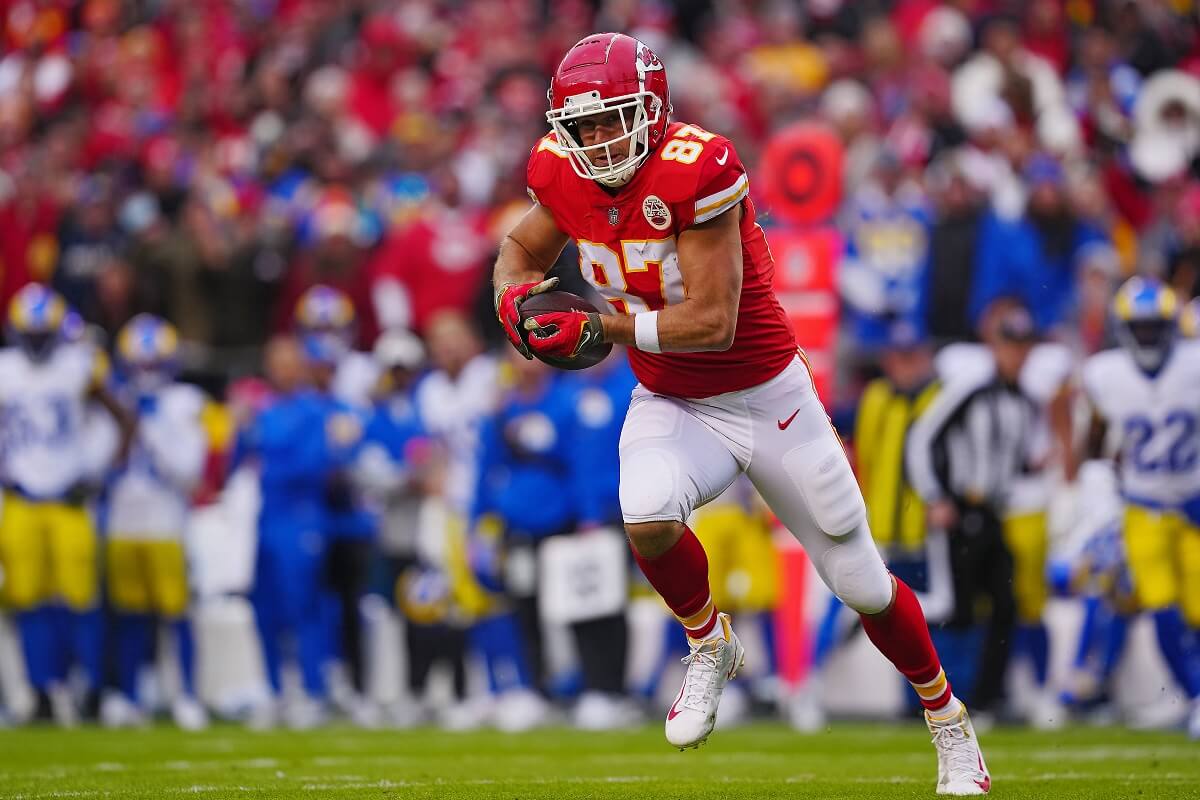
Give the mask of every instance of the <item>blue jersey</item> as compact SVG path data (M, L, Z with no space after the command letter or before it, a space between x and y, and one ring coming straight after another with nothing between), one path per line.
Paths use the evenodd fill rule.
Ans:
M325 420L324 431L331 458L324 493L326 519L325 532L333 538L372 538L377 528L375 516L367 509L359 496L348 469L363 447L374 416L372 408L354 406L327 392L320 394Z
M637 380L623 354L613 354L608 362L595 368L569 375L565 379L575 390L577 399L574 438L574 457L570 460L571 480L579 521L584 524L621 524L622 516L619 501L619 441L633 390Z
M577 392L568 382L557 376L550 379L533 396L512 392L502 399L498 411L484 421L480 434L478 481L472 516L474 521L485 514L497 514L508 528L537 538L563 531L575 524L576 509L570 485L571 461L579 454L573 439Z
M382 447L393 463L403 466L408 458L408 448L414 442L427 437L427 433L418 413L415 401L411 394L406 392L388 397L376 404L366 435L367 443Z
M261 531L265 534L302 527L318 532L325 531L327 524L326 490L331 473L347 463L361 440L361 428L356 429L355 417L335 413L327 399L312 390L304 390L280 398L258 415L239 443L239 457L253 456L258 459L262 492Z

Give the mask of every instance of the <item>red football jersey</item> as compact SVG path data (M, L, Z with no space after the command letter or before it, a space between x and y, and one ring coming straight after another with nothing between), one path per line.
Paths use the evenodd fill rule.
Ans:
M734 341L729 351L655 354L630 348L629 357L636 376L652 392L686 398L702 398L759 385L778 374L797 354L796 342L784 313L772 289L774 263L748 193L748 177L730 140L688 124L672 123L663 142L638 169L631 181L611 194L594 181L577 176L552 133L541 140L531 154L526 174L531 197L551 213L560 229L578 242L581 273L619 313L632 314L682 302L686 295L677 253L677 236L692 225L708 221L742 203L746 208L741 220L743 279Z

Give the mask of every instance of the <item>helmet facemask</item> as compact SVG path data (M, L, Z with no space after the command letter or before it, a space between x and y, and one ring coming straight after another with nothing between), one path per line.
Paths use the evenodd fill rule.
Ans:
M1173 319L1134 319L1117 325L1116 336L1119 342L1129 353L1141 369L1153 373L1161 369L1171 351L1176 336L1177 324Z
M11 335L29 360L36 363L48 362L62 339L58 330L39 331L13 332Z
M602 98L597 90L565 98L562 108L552 108L546 115L560 146L568 155L573 169L582 178L594 180L607 187L614 188L625 185L650 154L649 133L664 112L661 100L652 92L642 91L611 98ZM584 118L608 113L616 110L622 129L622 135L591 145L584 145L578 133L578 123ZM614 161L612 147L622 142L628 142L627 155L618 161ZM604 154L607 163L601 166L594 165L592 157L597 154Z

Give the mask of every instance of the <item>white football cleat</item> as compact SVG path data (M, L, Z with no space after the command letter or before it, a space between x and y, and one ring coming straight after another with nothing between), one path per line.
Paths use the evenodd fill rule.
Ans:
M171 712L174 723L183 731L194 732L206 729L209 724L209 716L204 706L193 697L181 694L172 703Z
M991 779L987 769L970 719L964 707L958 715L944 722L933 722L926 712L926 719L936 749L938 761L938 781L936 791L938 795L970 796L987 794L991 786Z
M1190 738L1194 740L1200 741L1200 697L1193 701L1193 706L1188 721L1188 733Z
M508 733L525 732L547 724L550 716L550 707L540 694L531 689L519 688L505 691L496 698L491 711L491 724L500 731Z
M329 715L326 705L321 701L310 697L305 694L284 704L282 717L285 725L290 729L300 731L311 730L326 724Z
M1027 721L1034 730L1045 731L1051 731L1058 730L1064 727L1067 721L1068 713L1057 692L1048 688L1034 695L1034 700L1030 705L1027 711Z
M101 699L99 713L99 718L101 726L108 729L138 727L147 723L140 708L123 694L115 691L105 691Z
M54 682L48 687L47 692L53 720L58 727L68 729L78 727L80 720L80 715L69 686L59 682Z
M597 691L584 691L571 714L571 724L580 730L595 731L608 731L617 730L637 725L639 721L639 714L631 705L621 698Z
M828 720L822 702L822 679L814 674L787 700L784 709L787 720L794 730L805 733L815 733L825 729Z
M705 741L714 728L719 704L725 685L734 676L744 663L745 649L731 629L729 614L719 613L714 637L700 641L690 641L691 653L682 660L688 666L681 689L666 718L665 733L669 743L681 749L697 747Z

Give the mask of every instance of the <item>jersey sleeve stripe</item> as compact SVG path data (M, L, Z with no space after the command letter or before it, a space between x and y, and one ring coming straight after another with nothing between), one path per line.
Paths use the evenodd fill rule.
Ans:
M696 202L694 222L699 223L705 222L721 214L741 201L748 194L748 179L744 172L735 183L727 189L713 194L701 199Z

